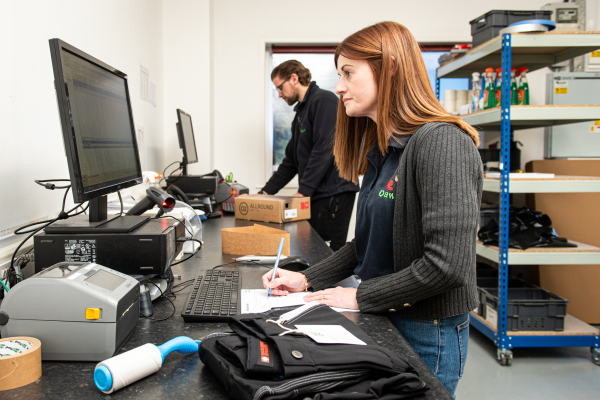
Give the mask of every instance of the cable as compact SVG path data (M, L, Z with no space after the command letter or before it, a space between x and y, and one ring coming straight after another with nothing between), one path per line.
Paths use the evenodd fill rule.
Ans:
M163 171L163 177L167 177L166 172L167 169L171 166L177 163L179 163L179 167L172 172L171 173L171 174L176 171L180 169L182 164L180 161L175 161L167 166Z
M123 200L119 190L117 192L120 202L120 212L119 216L122 216L123 214Z
M71 181L70 179L49 179L47 180L34 180L36 184L37 184L46 188L47 189L51 190L58 189L65 189L71 186L70 184L68 186L57 186L53 184L45 182L68 182L70 183Z
M174 304L169 297L166 296L164 292L160 289L160 287L152 282L148 281L144 281L144 282L149 283L153 285L161 292L161 296L158 298L162 297L166 298L171 304L173 308L173 311L171 315L165 318L161 319L156 319L146 315L140 312L140 315L148 319L153 320L159 322L167 320L174 316L175 312L176 312L176 308Z

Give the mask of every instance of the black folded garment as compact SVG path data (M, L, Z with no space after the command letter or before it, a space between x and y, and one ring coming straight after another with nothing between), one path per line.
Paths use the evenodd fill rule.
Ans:
M317 305L281 325L288 329L295 329L295 325L341 325L367 345L321 344L300 333L291 333L281 336L286 330L279 325L266 320L278 320L279 316L296 308L292 307L281 308L258 314L243 314L230 318L229 327L235 332L213 334L203 340L199 348L200 359L217 377L229 395L236 399L287 399L296 398L322 400L347 399L366 400L377 399L386 400L407 399L422 393L428 389L415 370L404 360L391 351L379 346L354 323L325 305Z
M531 247L577 247L577 244L569 243L567 239L559 237L553 227L549 216L537 211L531 211L526 206L518 209L511 208L509 214L509 247L524 250ZM487 245L499 245L499 226L496 220L492 219L485 226L481 227L478 233L478 239Z

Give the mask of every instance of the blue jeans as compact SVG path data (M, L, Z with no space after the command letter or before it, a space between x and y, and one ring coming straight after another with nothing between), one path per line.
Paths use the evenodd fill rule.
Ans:
M389 318L394 325L450 393L454 396L459 380L462 377L467 356L469 333L469 317L468 313L452 317L435 320L420 320L406 318L390 312Z

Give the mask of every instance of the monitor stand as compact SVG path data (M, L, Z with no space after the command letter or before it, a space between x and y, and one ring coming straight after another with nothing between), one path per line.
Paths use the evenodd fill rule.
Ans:
M142 215L138 216L122 215L112 216L109 220L107 212L107 198L105 195L89 201L89 216L82 215L62 220L57 221L45 228L44 232L48 234L87 234L110 233L128 233L133 231L147 222L151 217Z

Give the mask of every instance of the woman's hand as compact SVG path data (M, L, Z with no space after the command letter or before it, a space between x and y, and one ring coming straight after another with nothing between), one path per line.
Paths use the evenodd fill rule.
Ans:
M356 298L357 289L337 287L332 289L327 289L308 294L303 299L307 302L315 301L319 303L334 307L359 310Z
M271 278L274 270L271 270L262 276L263 285L266 289L273 288L271 294L277 296L284 296L291 292L301 292L305 290L305 281L306 283L305 275L300 273L278 268L275 279L271 282Z

